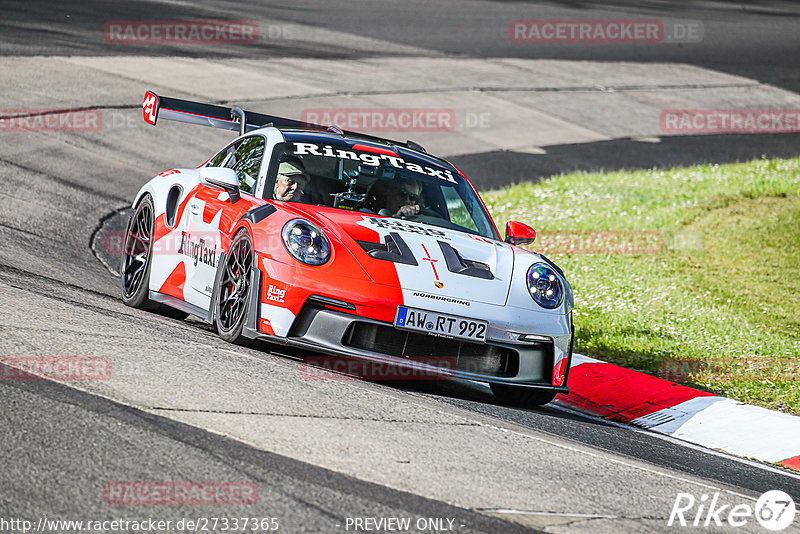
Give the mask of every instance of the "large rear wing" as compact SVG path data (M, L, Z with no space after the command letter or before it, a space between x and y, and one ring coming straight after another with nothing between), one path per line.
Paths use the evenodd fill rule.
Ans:
M144 96L143 105L143 118L146 123L155 126L159 118L169 120L236 131L241 135L255 129L270 126L281 128L315 129L350 135L355 135L368 140L392 143L405 146L425 153L425 148L412 141L399 142L360 133L342 130L335 126L326 126L290 119L247 111L237 107L228 107L160 96L151 91L147 91Z
M143 118L146 123L155 126L158 119L169 120L236 131L241 135L249 131L271 125L280 128L311 128L325 130L325 127L300 121L246 111L236 107L228 107L196 102L174 98L159 96L148 90L144 95L143 108Z

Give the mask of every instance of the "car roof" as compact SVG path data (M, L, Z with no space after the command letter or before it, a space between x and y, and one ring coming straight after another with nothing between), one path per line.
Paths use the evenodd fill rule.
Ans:
M321 143L351 147L358 144L362 144L372 148L387 150L395 153L401 157L415 160L445 168L466 179L462 172L446 160L419 150L407 144L387 139L366 135L351 133L342 133L312 129L301 129L279 128L287 141L293 141Z

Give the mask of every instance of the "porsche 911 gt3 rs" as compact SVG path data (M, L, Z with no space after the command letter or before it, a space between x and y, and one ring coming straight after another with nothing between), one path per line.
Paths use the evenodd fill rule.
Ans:
M562 271L547 258L519 246L533 242L536 232L520 222L507 222L504 240L471 183L459 169L410 141L404 143L232 108L163 97L147 91L143 105L144 121L154 126L159 118L229 129L240 135L197 168L166 170L145 184L136 196L125 238L121 270L122 300L130 306L178 315L192 314L212 324L224 340L243 344L257 339L326 354L430 371L444 378L458 378L488 383L500 401L517 404L543 404L565 391L574 335L572 290ZM393 194L414 209L399 208Z

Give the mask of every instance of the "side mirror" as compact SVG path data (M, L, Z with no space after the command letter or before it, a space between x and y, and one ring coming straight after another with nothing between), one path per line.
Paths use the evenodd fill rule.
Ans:
M536 237L536 233L534 229L523 223L515 221L508 221L506 227L506 232L505 242L514 245L523 245L533 243Z
M223 167L202 167L199 172L200 181L207 186L225 190L230 195L231 203L235 203L240 199L239 180L236 172L231 169Z

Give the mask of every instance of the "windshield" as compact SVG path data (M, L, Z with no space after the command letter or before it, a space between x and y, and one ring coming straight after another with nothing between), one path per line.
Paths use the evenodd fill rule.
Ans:
M266 197L278 200L328 206L340 209L405 219L466 232L497 240L496 233L489 217L467 180L448 169L425 160L416 160L385 149L363 145L335 145L330 143L290 141L275 146L267 180Z

